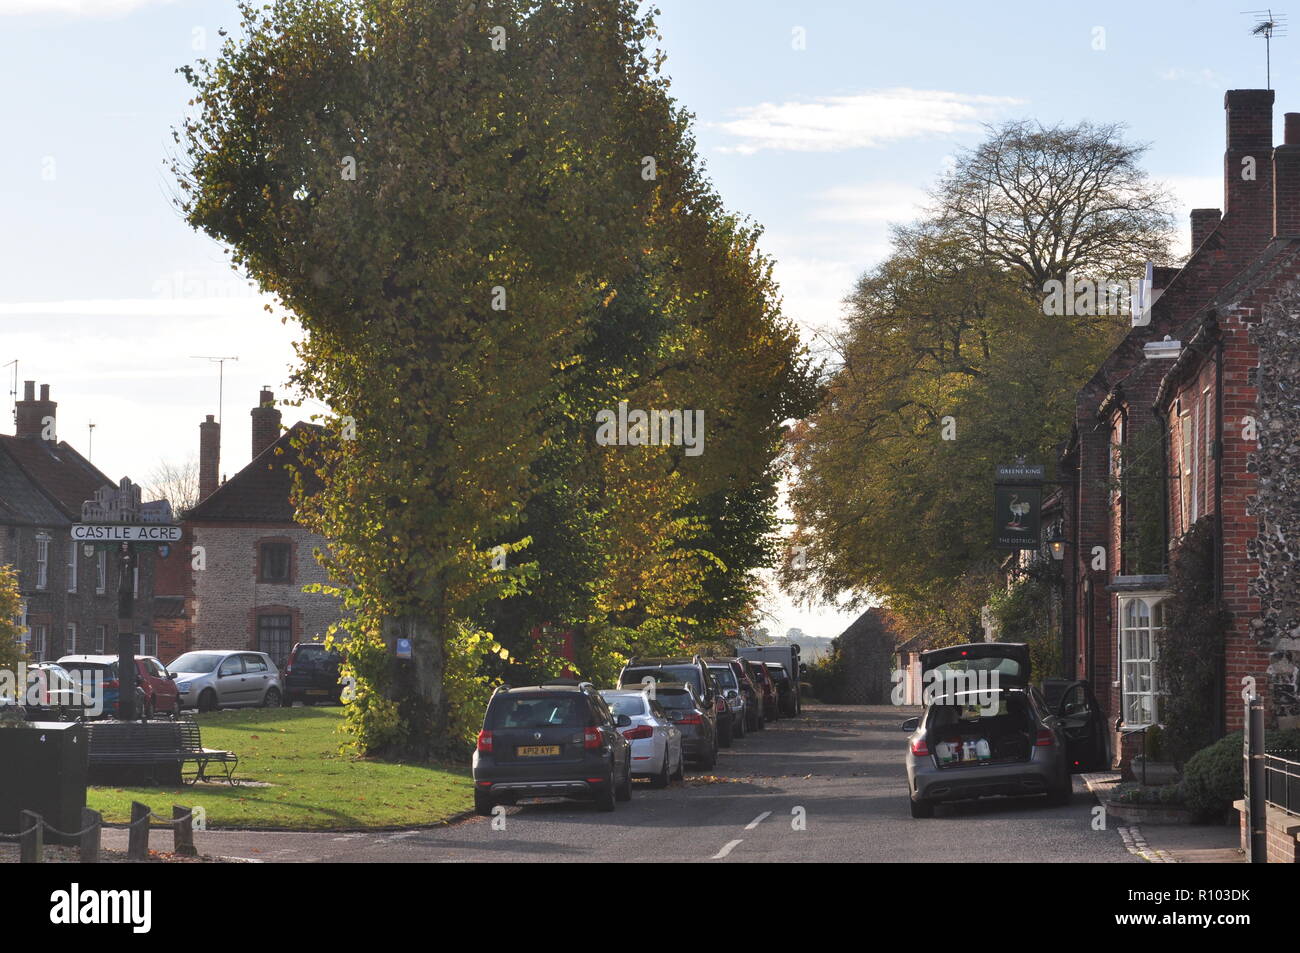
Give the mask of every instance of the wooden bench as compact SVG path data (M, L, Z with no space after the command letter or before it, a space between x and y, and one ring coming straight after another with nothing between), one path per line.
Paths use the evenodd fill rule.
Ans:
M86 722L89 741L89 766L92 773L117 771L134 773L131 769L138 769L156 783L194 783L205 779L208 766L215 763L221 766L226 782L236 784L233 774L239 760L233 752L203 748L199 726L191 718L164 722ZM194 764L195 772L185 773L186 764Z

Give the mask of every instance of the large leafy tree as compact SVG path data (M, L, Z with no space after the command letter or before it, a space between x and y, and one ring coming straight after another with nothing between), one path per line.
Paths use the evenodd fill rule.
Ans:
M1051 462L1072 420L1075 393L1123 331L1123 317L1045 314L1043 282L1075 272L1094 281L1139 272L1145 259L1164 255L1167 223L1163 195L1135 166L1141 150L1122 143L1114 127L1051 128L1015 123L993 131L986 142L961 158L937 188L934 215L895 232L893 254L859 280L847 300L847 321L837 341L839 361L824 405L797 428L791 446L799 481L791 496L796 526L791 542L801 557L788 561L783 574L787 584L825 598L847 593L886 600L909 630L945 640L973 637L999 560L988 539L991 485L995 465L1017 459Z
M345 629L359 693L348 720L369 752L427 758L454 746L482 677L473 653L528 651L526 633L541 622L586 627L581 667L594 675L638 643L682 641L695 619L686 610L710 598L703 581L731 557L727 612L738 615L748 569L761 561L760 518L733 530L722 516L726 493L750 494L773 478L783 419L809 410L810 374L770 283L770 265L756 250L757 233L730 220L699 173L687 116L674 107L650 47L654 24L629 0L457 4L427 0L279 0L263 11L244 6L242 33L227 42L218 61L187 69L199 113L182 131L184 210L191 223L229 244L235 263L281 299L305 326L296 380L304 394L331 407L323 440L309 433L301 448L318 487L302 481L298 516L331 542L323 559L348 610ZM705 409L709 449L695 458L679 447L597 446L593 413L622 399L641 407ZM414 641L410 664L394 663L389 646L399 628ZM502 637L493 641L473 625L486 620Z

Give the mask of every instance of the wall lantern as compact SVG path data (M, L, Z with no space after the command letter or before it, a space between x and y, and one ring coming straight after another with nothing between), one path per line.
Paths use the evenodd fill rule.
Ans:
M1053 559L1057 561L1063 560L1068 541L1063 535L1058 524L1051 532L1046 541L1048 545Z

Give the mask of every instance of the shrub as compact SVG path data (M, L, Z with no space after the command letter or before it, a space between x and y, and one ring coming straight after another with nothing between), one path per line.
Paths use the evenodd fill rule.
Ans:
M1186 763L1183 774L1183 785L1186 804L1201 820L1220 820L1244 794L1242 754L1243 741L1242 734L1234 733L1195 753ZM1265 748L1270 751L1282 751L1300 748L1300 730L1294 729L1267 733Z

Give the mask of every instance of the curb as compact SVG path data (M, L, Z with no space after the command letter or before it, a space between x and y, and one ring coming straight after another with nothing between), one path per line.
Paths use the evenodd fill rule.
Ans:
M1179 863L1176 859L1166 851L1151 848L1142 833L1141 828L1135 825L1129 825L1116 828L1127 852L1150 863ZM1080 775L1091 793L1105 809L1105 789L1118 783L1120 779L1120 772L1097 772Z

